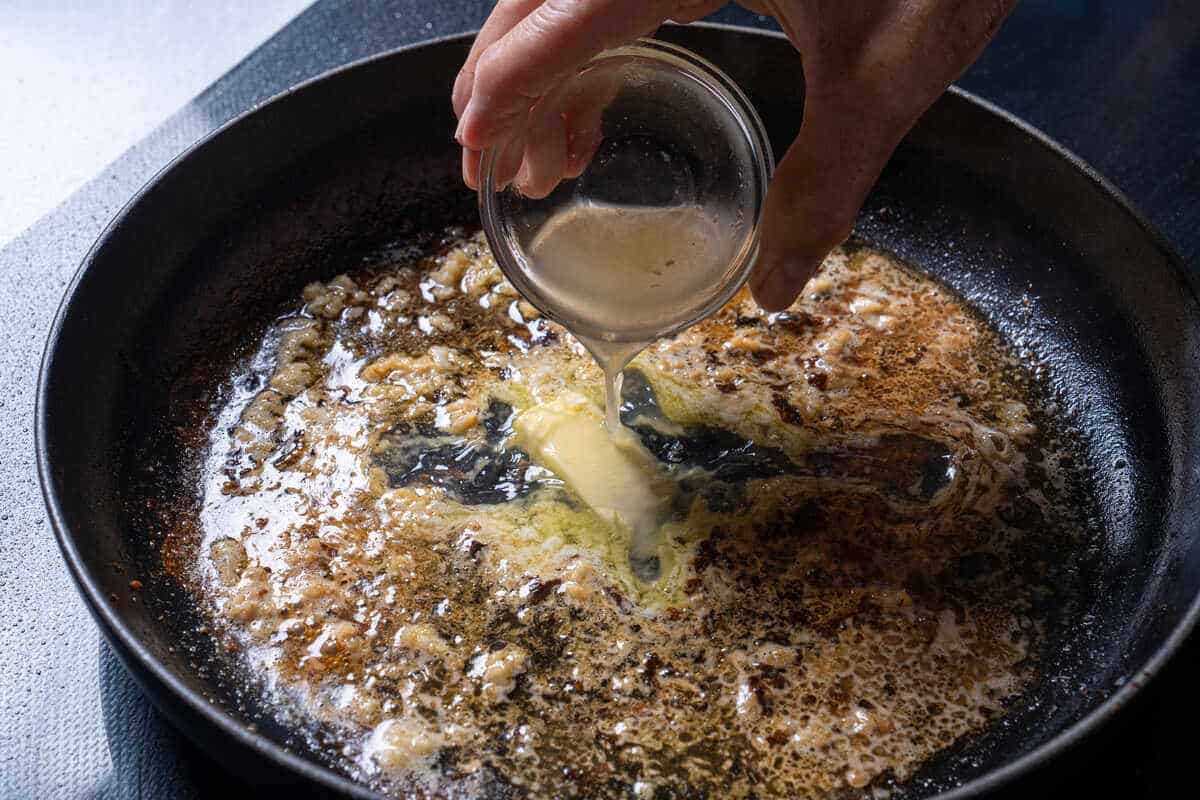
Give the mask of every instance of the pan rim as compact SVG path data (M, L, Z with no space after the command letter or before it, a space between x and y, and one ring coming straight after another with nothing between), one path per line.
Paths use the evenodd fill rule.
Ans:
M357 797L383 800L384 796L321 763L298 755L264 734L249 730L221 707L189 688L175 672L154 657L101 589L96 573L85 561L75 543L77 534L67 523L54 481L53 467L46 443L50 425L46 410L49 375L61 344L62 331L82 279L117 229L154 186L215 139L259 111L351 70L416 50L471 41L478 31L467 31L433 38L364 57L318 74L257 103L186 146L143 184L110 220L80 262L62 296L49 329L39 365L34 414L34 444L39 485L55 537L70 574L105 637L123 659L134 659L138 670L129 670L140 684L144 673L158 682L194 714L247 749L322 786ZM1077 746L1084 737L1110 720L1155 677L1193 631L1200 616L1200 595L1198 591L1178 622L1147 659L1107 699L1031 751L948 790L931 796L931 800L960 800L994 791ZM1069 149L1033 125L977 95L953 85L946 92L980 109L1020 132L1083 175L1106 198L1128 215L1153 247L1160 252L1195 296L1197 289L1182 257L1121 190ZM782 33L743 26L701 22L692 25L787 41ZM150 700L174 722L176 715L149 690ZM178 724L187 736L195 736L188 725Z

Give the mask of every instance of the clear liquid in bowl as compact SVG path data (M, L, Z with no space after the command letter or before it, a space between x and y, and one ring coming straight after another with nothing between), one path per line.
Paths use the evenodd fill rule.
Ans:
M568 327L606 331L611 341L626 341L661 325L664 319L686 318L696 304L696 299L722 284L729 266L729 242L720 222L697 206L636 207L590 204L574 204L557 213L542 227L530 245L530 273L542 293Z
M724 283L729 266L729 238L722 236L722 224L697 206L640 207L579 203L564 208L544 224L530 245L530 274L563 323L572 330L604 330L605 336L580 336L606 375L606 424L614 432L619 424L617 412L620 370L654 338L645 334L661 325L664 319L685 319L696 305L696 299Z

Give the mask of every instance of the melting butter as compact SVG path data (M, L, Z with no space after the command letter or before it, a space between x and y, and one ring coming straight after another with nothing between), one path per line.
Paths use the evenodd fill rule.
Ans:
M580 394L570 392L521 412L513 422L515 442L536 462L554 472L603 520L630 532L630 560L636 574L645 581L658 576L662 530L674 485L660 470L654 458L631 432L622 427L611 433L604 425L604 414L598 406Z

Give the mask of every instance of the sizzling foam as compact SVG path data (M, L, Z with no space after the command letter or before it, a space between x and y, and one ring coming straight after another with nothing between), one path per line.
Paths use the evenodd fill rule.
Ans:
M511 436L512 420L573 401L599 408L603 390L598 370L579 344L516 297L476 235L415 264L381 262L358 275L306 288L303 307L281 321L239 375L211 431L192 578L221 636L235 643L253 680L309 720L331 762L385 791L452 796L577 795L600 797L674 795L814 797L882 789L910 775L929 757L996 718L1035 674L1040 622L1032 609L1044 582L1046 549L1074 541L1078 529L1058 502L1068 475L1048 471L1057 445L1039 417L1029 378L985 326L945 289L873 251L835 252L798 304L784 314L763 315L744 294L706 322L639 355L625 382L623 417L670 488L648 505L663 539L655 582L631 570L620 503L541 451L555 436Z

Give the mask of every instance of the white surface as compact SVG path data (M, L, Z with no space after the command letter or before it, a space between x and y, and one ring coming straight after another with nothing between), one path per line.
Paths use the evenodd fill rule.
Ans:
M309 4L305 0L0 0L0 245L6 243L69 196L104 167L243 58Z

